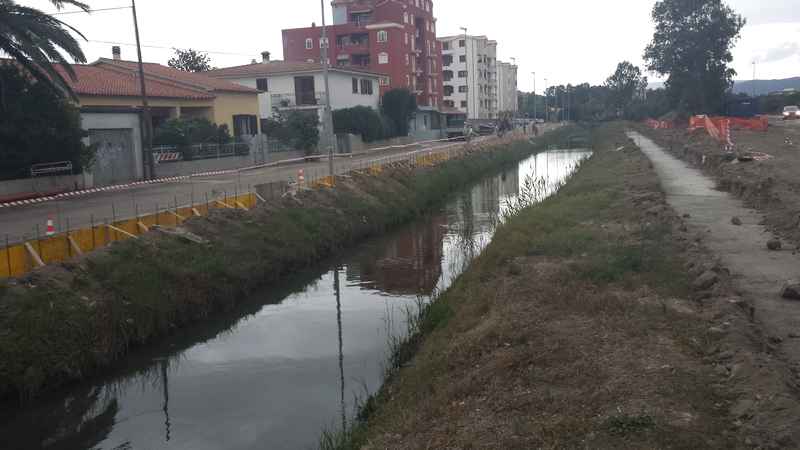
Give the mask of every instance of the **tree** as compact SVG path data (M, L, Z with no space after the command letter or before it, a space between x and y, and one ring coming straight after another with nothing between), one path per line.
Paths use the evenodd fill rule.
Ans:
M617 117L622 116L628 118L628 113L631 109L635 98L646 90L647 86L647 78L643 76L641 69L627 61L619 63L614 74L606 80L605 86L608 90L610 103Z
M175 56L168 61L168 66L177 69L188 72L204 72L212 69L211 64L211 60L207 53L200 52L192 49L175 49Z
M407 136L409 131L409 122L418 108L416 98L408 89L394 89L385 93L382 100L382 113L391 120L398 136Z
M646 49L644 56L648 70L667 76L666 88L673 107L692 114L718 112L724 109L725 93L732 85L732 80L736 73L729 65L733 59L731 51L746 20L721 0L661 0L653 7L652 16L657 28L652 41Z
M291 111L287 114L280 114L272 118L262 120L262 130L270 137L278 139L281 142L295 149L302 150L308 155L313 154L320 140L319 125L319 118L316 112Z
M333 112L334 129L335 133L347 133L360 135L365 142L371 142L389 137L391 133L391 129L381 115L371 107L359 106L342 109Z
M53 62L58 63L69 78L75 81L76 75L67 58L63 55L62 51L77 63L86 63L86 58L77 41L70 33L71 30L84 39L86 38L72 27L37 9L18 5L14 0L0 0L0 52L6 53L43 85L49 87L61 95L68 95L75 99L74 93L60 71L56 69ZM49 0L59 10L66 5L73 5L88 12L90 6L74 0ZM5 80L0 78L0 108L5 108L8 91Z
M50 86L33 79L18 66L10 64L0 65L0 77L7 89L6 95L7 103L0 117L0 178L9 179L28 177L32 164L71 161L77 173L91 165L94 158L94 149L83 144L83 139L89 135L81 128L79 109L71 102L55 92Z

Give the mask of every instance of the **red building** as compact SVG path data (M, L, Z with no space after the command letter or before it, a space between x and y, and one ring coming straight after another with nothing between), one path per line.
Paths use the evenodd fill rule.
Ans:
M396 88L407 88L416 94L420 106L437 108L442 104L441 59L441 45L436 39L436 20L433 15L433 0L333 0L333 25L328 27L327 34L331 43L330 62L332 66L351 67L366 69L386 76L381 82L381 92ZM291 62L310 61L321 61L322 28L312 23L312 27L283 30L284 59Z

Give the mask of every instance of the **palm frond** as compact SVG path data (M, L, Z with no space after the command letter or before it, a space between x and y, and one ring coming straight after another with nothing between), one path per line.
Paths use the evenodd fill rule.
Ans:
M55 67L54 63L60 65L67 76L73 80L77 79L75 73L67 57L78 63L86 63L86 58L78 42L70 31L85 39L78 31L57 19L36 9L18 5L12 0L0 0L0 49L12 57L37 80L75 99L75 96L69 84ZM65 0L61 1L51 0L58 8L67 3L84 8L86 4Z
M89 13L90 7L86 4L78 1L72 0L51 0L51 2L56 8L60 10L66 5L72 5L77 7Z

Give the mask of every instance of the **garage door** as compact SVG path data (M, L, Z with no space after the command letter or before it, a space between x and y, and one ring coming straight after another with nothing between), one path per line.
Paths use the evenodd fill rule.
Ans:
M96 159L93 172L95 186L103 186L128 182L135 179L135 160L133 152L133 131L129 129L105 129L101 130L93 129L89 131L89 139L91 144L97 147Z

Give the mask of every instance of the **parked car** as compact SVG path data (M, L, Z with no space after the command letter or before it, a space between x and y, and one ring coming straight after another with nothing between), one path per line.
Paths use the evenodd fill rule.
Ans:
M783 111L783 120L789 120L800 119L800 108L797 106L786 106Z

